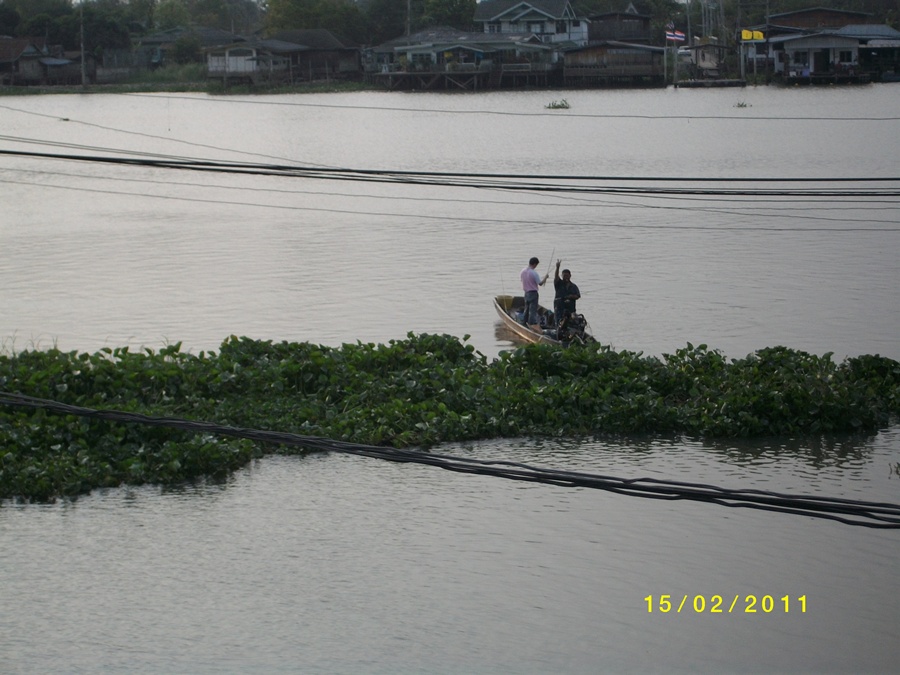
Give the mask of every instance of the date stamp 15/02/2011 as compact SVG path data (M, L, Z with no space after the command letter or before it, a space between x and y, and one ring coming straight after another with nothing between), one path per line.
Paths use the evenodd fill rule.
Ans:
M737 613L752 614L760 613L764 614L797 612L807 613L807 596L741 594L727 595L692 595L688 594L678 595L661 594L644 596L648 613L660 612L658 613L733 614Z

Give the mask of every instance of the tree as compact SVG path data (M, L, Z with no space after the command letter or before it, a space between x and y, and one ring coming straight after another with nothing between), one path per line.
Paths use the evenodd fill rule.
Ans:
M366 32L364 16L358 5L351 0L269 0L266 21L266 29L271 32L284 29L307 29L322 28L347 37L357 42L364 41Z
M70 0L12 0L11 4L16 9L23 20L28 20L41 15L46 15L52 18L57 18L74 12Z
M19 24L18 33L20 36L33 37L45 37L51 43L59 43L63 42L59 38L59 28L54 18L48 14L38 14Z
M132 0L129 4L129 21L142 25L145 30L150 30L155 26L156 16L156 12L158 4L158 0Z
M14 36L17 32L17 29L22 20L21 16L12 4L4 2L0 4L0 35Z
M471 30L473 26L473 20L476 7L476 0L425 0L423 23L427 25L446 25L461 30Z
M364 43L378 45L405 34L406 28L406 0L371 0L364 6L364 11L366 26L366 36Z
M88 5L84 10L84 29L85 49L98 55L103 49L128 49L131 45L131 39L123 17L117 17L113 14L100 11Z
M172 58L178 64L186 64L200 61L202 53L202 45L200 39L194 35L184 35L176 40L173 46Z
M191 20L190 13L182 0L162 0L156 8L155 17L155 28L159 30L166 30L177 27L189 25Z

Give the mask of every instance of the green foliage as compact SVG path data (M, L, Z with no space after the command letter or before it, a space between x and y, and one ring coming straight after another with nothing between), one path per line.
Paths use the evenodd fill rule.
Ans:
M306 29L323 28L347 37L358 42L364 41L365 31L364 15L359 5L351 0L269 0L266 16L266 27L271 32L283 29Z
M166 30L177 27L190 25L191 17L188 9L183 0L161 0L156 9L154 16L157 30Z
M47 5L51 11L27 15L21 13L21 21L13 22L18 12L0 4L0 34L4 34L3 24L11 24L17 35L31 37L46 37L49 43L61 45L69 51L80 48L83 20L85 49L98 55L104 48L128 48L131 44L130 37L124 22L113 13L96 7L92 4L87 4L76 11L67 5L59 6Z
M869 431L884 427L900 410L900 363L877 355L850 358L837 365L828 354L818 356L780 346L761 350L742 359L727 361L720 352L691 344L660 359L596 344L565 349L547 345L532 345L503 353L491 363L464 340L450 335L413 335L385 344L357 343L335 347L230 337L217 353L182 353L180 342L159 350L104 349L94 355L50 349L0 355L0 389L95 409L117 410L396 447L428 446L443 442L518 436L581 436L602 433L679 433L707 437L777 436ZM296 448L264 448L245 442L153 426L129 425L0 405L0 498L50 499L78 494L100 487L150 482L169 484L225 475L265 452L298 452Z
M476 8L476 0L424 0L424 14L422 22L424 25L437 26L449 26L461 30L474 30L473 21Z
M73 7L69 0L7 0L6 4L17 11L24 21L39 15L44 14L54 17L58 17L63 16L73 11Z
M187 83L201 83L205 86L207 82L207 68L205 63L188 63L186 64L168 64L160 68L140 72L132 81L133 83L162 84L176 84L181 85Z
M381 44L404 34L406 30L407 15L405 3L400 3L395 0L370 0L362 5L367 29L365 43L375 45Z
M194 35L186 35L177 39L173 46L172 57L176 64L181 65L200 62L203 60L202 45L200 39Z
M18 27L22 20L21 16L16 9L7 3L0 2L0 35L5 35L12 36L16 35L18 31Z

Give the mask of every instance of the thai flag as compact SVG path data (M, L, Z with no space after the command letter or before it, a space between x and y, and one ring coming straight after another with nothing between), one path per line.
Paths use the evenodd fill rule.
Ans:
M666 37L666 41L685 41L685 35L682 31L675 30L674 25L671 21L667 26Z

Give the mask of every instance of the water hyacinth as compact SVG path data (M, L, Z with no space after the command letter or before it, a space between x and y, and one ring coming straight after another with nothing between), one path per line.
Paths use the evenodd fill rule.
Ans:
M777 346L732 361L704 345L691 345L660 358L596 345L565 349L542 344L517 348L490 362L462 339L447 335L411 335L387 344L346 344L338 348L302 343L278 343L230 337L217 352L187 353L176 343L160 350L105 349L93 354L55 350L28 351L0 356L0 390L91 408L117 410L396 447L427 447L438 443L518 436L572 437L628 433L680 433L711 438L873 431L892 423L900 409L900 362L871 354L834 362L830 353L820 356ZM44 500L81 494L97 487L150 483L166 484L223 477L262 454L297 450L262 446L247 441L157 427L115 423L5 405L0 407L0 498Z

